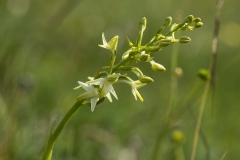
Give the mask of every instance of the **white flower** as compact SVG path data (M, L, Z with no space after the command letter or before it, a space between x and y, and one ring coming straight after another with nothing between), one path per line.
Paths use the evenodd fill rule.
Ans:
M121 74L117 74L113 73L115 74L109 75L105 78L100 78L86 82L88 84L95 85L99 85L100 87L99 93L99 97L100 99L106 96L109 100L111 103L112 101L112 99L110 93L117 99L118 99L118 98L112 85L114 83L117 81L120 75Z
M91 98L91 111L93 112L95 108L96 104L99 100L100 99L99 96L98 90L94 87L88 84L84 83L80 81L78 81L78 82L80 86L79 86L74 89L77 89L81 87L87 91L87 92L84 93L77 97L77 100L82 100L87 98Z
M98 46L112 51L116 50L118 42L118 40L119 36L116 36L111 39L107 44L107 42L105 38L104 33L102 33L102 37L103 45L98 45Z
M137 100L137 96L141 102L142 100L143 102L143 99L137 89L138 89L146 85L146 83L143 83L138 80L134 81L122 80L118 80L118 82L123 82L128 84L132 87L131 88L132 93L136 100Z

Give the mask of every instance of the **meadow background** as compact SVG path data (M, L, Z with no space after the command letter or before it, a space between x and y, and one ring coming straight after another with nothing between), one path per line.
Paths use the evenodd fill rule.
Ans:
M137 28L139 20L143 17L147 17L147 28L144 34L143 43L148 42L162 24L166 16L173 16L173 22L180 22L190 14L201 18L204 24L202 28L192 31L185 31L180 34L191 37L192 41L187 44L181 44L179 47L178 66L183 69L183 76L178 79L177 102L195 83L202 83L202 86L191 97L188 103L190 109L184 111L181 118L172 120L173 126L165 135L159 159L174 159L174 145L170 138L171 133L176 129L182 131L184 135L183 151L186 159L190 158L194 133L200 100L203 89L203 83L196 76L199 69L208 69L211 55L211 47L214 23L215 1L201 0L184 0L180 1L168 0L123 0L119 1L95 0L1 0L0 5L0 160L35 160L40 159L47 141L52 123L58 123L71 106L75 103L75 98L84 92L80 90L74 91L78 80L87 81L87 76L94 76L101 67L107 65L110 56L109 52L96 46L102 43L101 35L104 31L107 40L119 34L118 55L117 60L120 60L120 56L128 47L124 36L128 36L133 42L137 37L138 33ZM53 160L147 160L151 158L162 125L165 109L169 104L171 73L170 64L174 44L164 48L161 52L154 54L155 60L165 66L167 71L163 73L154 72L148 63L139 63L138 65L145 74L153 78L156 81L139 90L145 102L135 101L127 85L118 84L114 86L119 99L110 104L107 100L95 108L95 112L91 112L89 107L82 107L73 117L57 141L53 154ZM229 151L225 159L240 159L240 71L240 24L239 11L240 1L234 0L225 1L221 14L221 21L219 51L217 59L215 100L212 108L210 92L205 110L201 129L207 141L207 145L201 137L199 141L195 160L203 160L209 152L212 160L219 160L225 151Z

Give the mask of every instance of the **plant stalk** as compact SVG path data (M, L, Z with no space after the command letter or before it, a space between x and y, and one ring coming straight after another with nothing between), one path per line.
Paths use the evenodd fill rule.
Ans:
M51 131L45 151L43 155L42 160L51 160L52 155L52 151L55 143L60 134L67 124L69 120L70 120L72 116L80 107L81 106L83 105L83 101L85 100L79 100L81 101L77 101L67 113L61 121L54 132L53 133L51 129Z
M213 89L213 93L215 89L215 69L217 56L218 48L218 41L220 25L220 15L224 0L218 0L216 5L215 18L215 22L213 34L212 49L212 56L210 62L209 70L211 75L211 79L205 83L204 91L202 97L201 103L198 116L197 123L196 125L194 138L192 151L190 160L194 160L195 158L196 151L199 134L202 117L206 99L210 84L212 84ZM213 101L215 99L212 99L212 103ZM214 94L213 95L214 97Z

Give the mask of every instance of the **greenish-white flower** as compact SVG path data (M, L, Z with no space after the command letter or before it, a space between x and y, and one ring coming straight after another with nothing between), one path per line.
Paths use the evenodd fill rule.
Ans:
M104 33L102 33L102 37L103 45L97 45L100 47L113 51L117 49L118 40L119 36L116 36L112 38L108 43L105 38Z
M143 83L138 80L134 81L122 80L118 80L118 82L123 82L129 84L131 87L131 91L135 99L137 100L138 97L140 101L143 101L143 99L139 92L138 93L138 89L146 85L146 83Z
M120 75L121 74L117 74L113 73L112 75L108 75L108 76L104 78L100 78L86 82L88 84L94 85L98 85L100 86L99 91L99 97L100 99L104 97L107 97L108 98L110 102L112 102L111 93L117 100L118 98L114 89L112 85L114 83L117 81Z
M95 108L97 102L98 102L100 98L99 99L99 94L97 88L96 88L91 85L84 83L80 81L78 81L79 85L79 86L74 89L77 89L81 87L87 91L87 92L84 93L77 97L77 100L82 100L87 98L91 98L91 111L93 112Z

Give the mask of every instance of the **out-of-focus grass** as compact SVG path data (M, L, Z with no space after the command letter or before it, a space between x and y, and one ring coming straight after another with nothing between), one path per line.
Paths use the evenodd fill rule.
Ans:
M146 42L154 35L166 16L173 16L175 22L179 14L184 17L190 14L201 17L204 24L202 28L192 32L186 31L181 34L191 36L192 42L180 46L179 65L184 71L183 77L179 79L178 100L196 80L197 70L208 67L210 57L215 3L211 1L186 1L178 2L165 0L161 1L102 1L85 0L81 1L67 0L56 1L2 0L0 4L0 152L0 159L12 160L39 159L46 144L52 122L55 120L59 121L67 111L81 91L72 91L78 80L86 81L88 76L93 76L101 66L108 64L109 54L104 50L99 48L96 44L101 44L101 33L105 32L107 40L116 35L120 36L118 48L119 54L127 50L126 35L132 40L136 39L138 21L145 16L149 22L142 42ZM93 114L88 107L81 108L75 115L57 141L53 155L53 159L139 159L145 160L150 158L157 138L165 108L168 104L170 84L170 56L172 48L169 46L155 56L155 60L164 65L168 70L164 73L157 73L152 71L149 64L139 64L143 72L152 77L156 81L139 90L144 98L144 103L134 100L129 87L116 84L115 89L119 98L112 103L107 101L97 107ZM209 102L206 108L203 119L202 129L210 144L212 159L219 159L225 151L228 151L227 159L235 159L240 156L238 151L240 139L239 118L238 114L239 106L240 77L238 71L240 58L239 51L239 31L240 22L237 8L240 2L236 1L227 1L224 5L221 16L221 23L219 51L217 66L217 75L215 104L213 113ZM185 142L183 147L186 158L189 159L191 150L195 123L192 112L186 111L181 120L176 122L176 127L182 130L185 136ZM172 142L167 138L160 158L165 159L173 157L173 151ZM200 92L191 101L193 113L197 115ZM197 150L197 159L202 159L205 155L205 150L201 141Z

